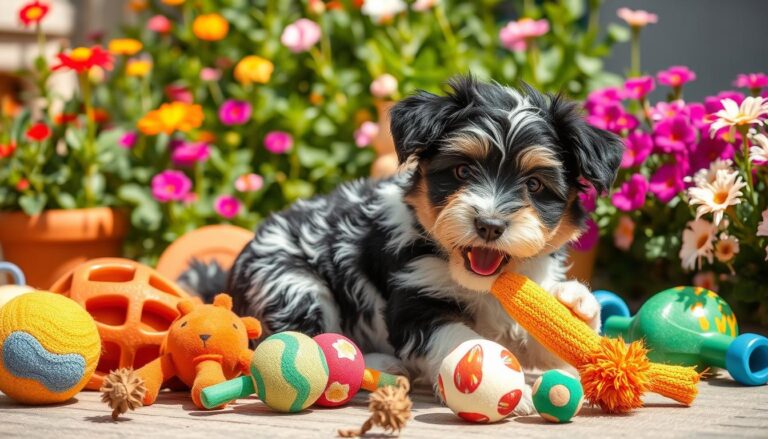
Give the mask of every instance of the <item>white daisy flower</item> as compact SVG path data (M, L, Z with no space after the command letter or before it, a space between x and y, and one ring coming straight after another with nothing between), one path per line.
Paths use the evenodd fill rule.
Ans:
M361 12L366 15L370 16L373 21L379 23L407 9L407 4L402 0L366 0L361 8Z
M751 138L756 144L750 147L749 159L753 162L768 162L768 137L764 134L761 133L751 136Z
M689 202L691 206L698 205L696 218L698 219L708 213L713 213L714 224L719 225L727 208L732 205L740 204L742 194L741 189L747 185L736 171L730 172L726 170L718 170L714 182L691 188L688 190Z
M708 168L701 169L694 174L693 178L689 177L685 177L684 181L688 182L693 181L698 186L703 186L707 183L712 183L716 180L717 172L721 170L726 170L730 172L734 171L732 167L733 163L730 159L722 159L718 158L710 163L710 167Z
M724 108L714 114L717 118L710 128L710 134L713 138L718 130L724 127L731 127L731 134L736 127L761 123L761 116L768 114L768 102L761 97L750 97L744 99L740 106L733 100L729 98L720 101Z
M740 249L738 238L722 233L719 240L715 245L714 253L716 258L721 262L726 263L730 261L739 253Z
M706 258L710 264L713 260L713 239L717 227L708 221L702 219L698 219L687 223L686 229L683 231L682 244L679 255L682 267L687 270L692 270L697 268L701 269L701 259Z
M758 225L756 236L768 236L768 209L767 209L762 212L762 220Z

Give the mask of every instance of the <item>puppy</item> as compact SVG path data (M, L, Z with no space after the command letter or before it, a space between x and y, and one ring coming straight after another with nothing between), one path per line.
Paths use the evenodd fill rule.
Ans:
M580 236L586 216L577 196L587 182L601 192L611 187L624 149L618 137L584 123L576 104L526 88L521 91L496 84L480 83L466 76L452 80L445 96L420 92L397 103L391 111L391 128L401 166L398 176L382 181L362 180L342 185L331 194L299 202L265 220L239 256L229 276L228 287L239 313L259 318L268 333L291 330L312 334L337 331L354 339L365 352L385 354L390 366L398 365L434 385L442 359L464 340L483 338L501 343L517 356L524 367L545 369L563 366L505 313L488 289L502 271L523 273L548 290L597 331L599 324L599 306L588 289L576 281L564 281L564 246ZM531 411L530 400L518 408L518 413Z

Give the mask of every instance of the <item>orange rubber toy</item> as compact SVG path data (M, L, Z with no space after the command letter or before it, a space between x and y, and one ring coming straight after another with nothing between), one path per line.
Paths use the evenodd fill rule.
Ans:
M646 355L647 351L641 340L626 345L621 338L612 339L599 336L585 323L573 315L569 309L535 283L524 276L505 272L495 282L491 290L508 314L530 333L536 340L557 356L578 369L586 398L592 404L598 405L607 413L623 413L642 406L642 395L647 391L657 393L689 406L694 400L698 391L697 386L700 376L694 368L654 363L650 362Z
M218 294L211 305L197 304L190 300L180 301L178 307L181 315L171 326L161 349L160 357L137 370L121 369L113 372L104 380L102 400L113 408L113 418L129 409L154 403L164 382L176 376L190 388L193 401L198 408L204 408L200 399L202 389L234 378L248 372L253 351L248 348L248 340L258 338L261 334L261 324L253 317L239 317L231 311L232 299L228 294Z

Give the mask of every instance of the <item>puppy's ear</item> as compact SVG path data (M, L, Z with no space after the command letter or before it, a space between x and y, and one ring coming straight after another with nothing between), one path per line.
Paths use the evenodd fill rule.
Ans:
M402 100L393 106L390 112L391 123L390 127L392 133L399 162L403 163L414 154L420 155L436 145L436 141L444 131L454 107L450 99L420 90L415 94Z
M609 190L614 182L619 169L624 149L623 143L619 137L612 133L589 125L583 117L580 108L576 103L568 101L558 95L551 98L549 109L559 140L574 159L579 175L591 183L599 193Z

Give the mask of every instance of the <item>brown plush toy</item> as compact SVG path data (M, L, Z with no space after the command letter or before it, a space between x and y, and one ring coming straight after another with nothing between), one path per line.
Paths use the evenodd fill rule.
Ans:
M182 301L177 305L181 315L173 322L161 347L160 357L137 370L123 369L111 372L101 388L102 398L113 410L113 419L128 410L154 403L164 382L176 376L190 388L194 404L201 409L200 393L203 388L229 380L249 371L249 366L253 352L248 347L248 340L258 338L261 334L261 326L258 320L251 317L240 318L232 312L232 298L226 294L218 294L211 305L198 304L189 300Z

